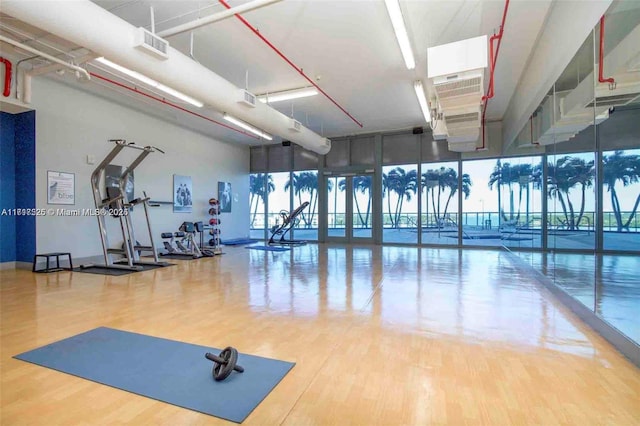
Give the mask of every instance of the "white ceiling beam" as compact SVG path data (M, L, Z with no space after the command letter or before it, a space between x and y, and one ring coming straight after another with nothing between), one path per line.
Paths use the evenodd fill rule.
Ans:
M503 146L505 150L513 143L531 115L570 62L575 54L611 4L613 0L596 0L592 1L557 1L552 5L545 24L541 30L540 35L509 104L503 119Z
M235 15L261 8L283 0L255 0L250 2L237 6L209 16L200 18L157 33L155 34L161 37L169 37L189 31L216 22L226 19Z

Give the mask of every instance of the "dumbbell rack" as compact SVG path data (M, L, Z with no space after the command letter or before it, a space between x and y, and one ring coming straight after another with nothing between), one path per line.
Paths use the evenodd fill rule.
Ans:
M208 244L209 248L216 255L224 254L222 252L220 237L221 230L220 227L221 223L220 218L220 206L218 200L212 197L209 201L210 208L209 208L208 212L210 216L209 225L209 233L211 238L209 239Z

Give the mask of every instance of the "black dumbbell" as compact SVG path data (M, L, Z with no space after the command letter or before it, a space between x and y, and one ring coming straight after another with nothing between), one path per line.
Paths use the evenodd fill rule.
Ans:
M236 349L232 347L227 347L218 356L211 353L206 353L205 358L215 363L212 372L213 378L217 381L221 381L227 378L234 370L240 373L244 372L244 368L238 365L237 366L238 353Z

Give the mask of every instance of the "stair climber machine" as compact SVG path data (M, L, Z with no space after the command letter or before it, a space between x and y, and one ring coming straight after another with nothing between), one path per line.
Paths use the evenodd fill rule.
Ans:
M97 167L91 175L91 182L96 210L99 228L104 258L104 264L92 264L82 265L82 268L94 267L135 271L144 270L144 265L157 266L169 266L169 263L159 261L158 254L153 239L153 235L149 215L149 197L144 193L144 198L137 198L133 200L128 200L126 194L126 184L135 168L139 166L148 155L155 152L164 153L161 149L151 146L141 146L134 143L119 139L110 141L116 145ZM102 194L100 185L104 179L105 170L123 149L131 149L141 151L139 155L122 171L118 180L118 187L106 187L106 197ZM136 239L132 218L133 206L142 206L145 216L150 245L140 245ZM120 229L123 242L121 248L111 248L109 243L106 216L110 216L119 220ZM153 260L141 261L141 255L144 251L152 254ZM119 255L119 259L114 260L112 255Z

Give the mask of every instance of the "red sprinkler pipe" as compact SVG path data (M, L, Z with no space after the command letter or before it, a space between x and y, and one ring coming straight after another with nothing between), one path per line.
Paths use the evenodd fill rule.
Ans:
M163 104L170 106L179 110L203 119L226 128L256 139L260 139L258 137L235 128L200 114L196 113L164 99L141 91L135 87L131 87L108 78L91 72L88 72L91 76L104 81L154 100Z
M12 70L12 65L11 61L3 57L0 57L0 62L5 64L5 74L4 85L3 96L5 97L9 97L10 95L11 90Z
M492 98L494 95L494 74L495 60L497 57L497 52L494 57L494 52L493 48L495 40L500 40L502 33L502 28L499 35L493 35L490 39L490 59L491 57L490 66L490 80L488 88L487 94L482 97L482 102Z
M495 33L490 39L490 51L491 55L490 62L490 80L486 95L482 99L484 103L482 114L482 146L475 149L477 150L482 150L486 149L485 136L485 118L488 100L494 96L494 73L497 62L499 52L504 31L505 24L510 1L511 0L506 0L499 32L497 35ZM493 44L496 39L498 41L494 56L493 48Z
M362 123L356 119L321 88L316 84L314 80L307 76L302 69L297 66L266 38L261 34L258 29L253 26L244 18L238 14L234 15L256 35L281 57L283 59L311 84L326 97L343 112L354 122L360 127L363 127ZM222 5L228 9L232 7L224 0L218 0Z
M603 75L604 73L603 66L604 68L604 43L605 21L605 16L603 15L600 20L600 26L599 49L599 74L598 81L601 83L606 83L615 84L615 78L607 78L605 79Z

